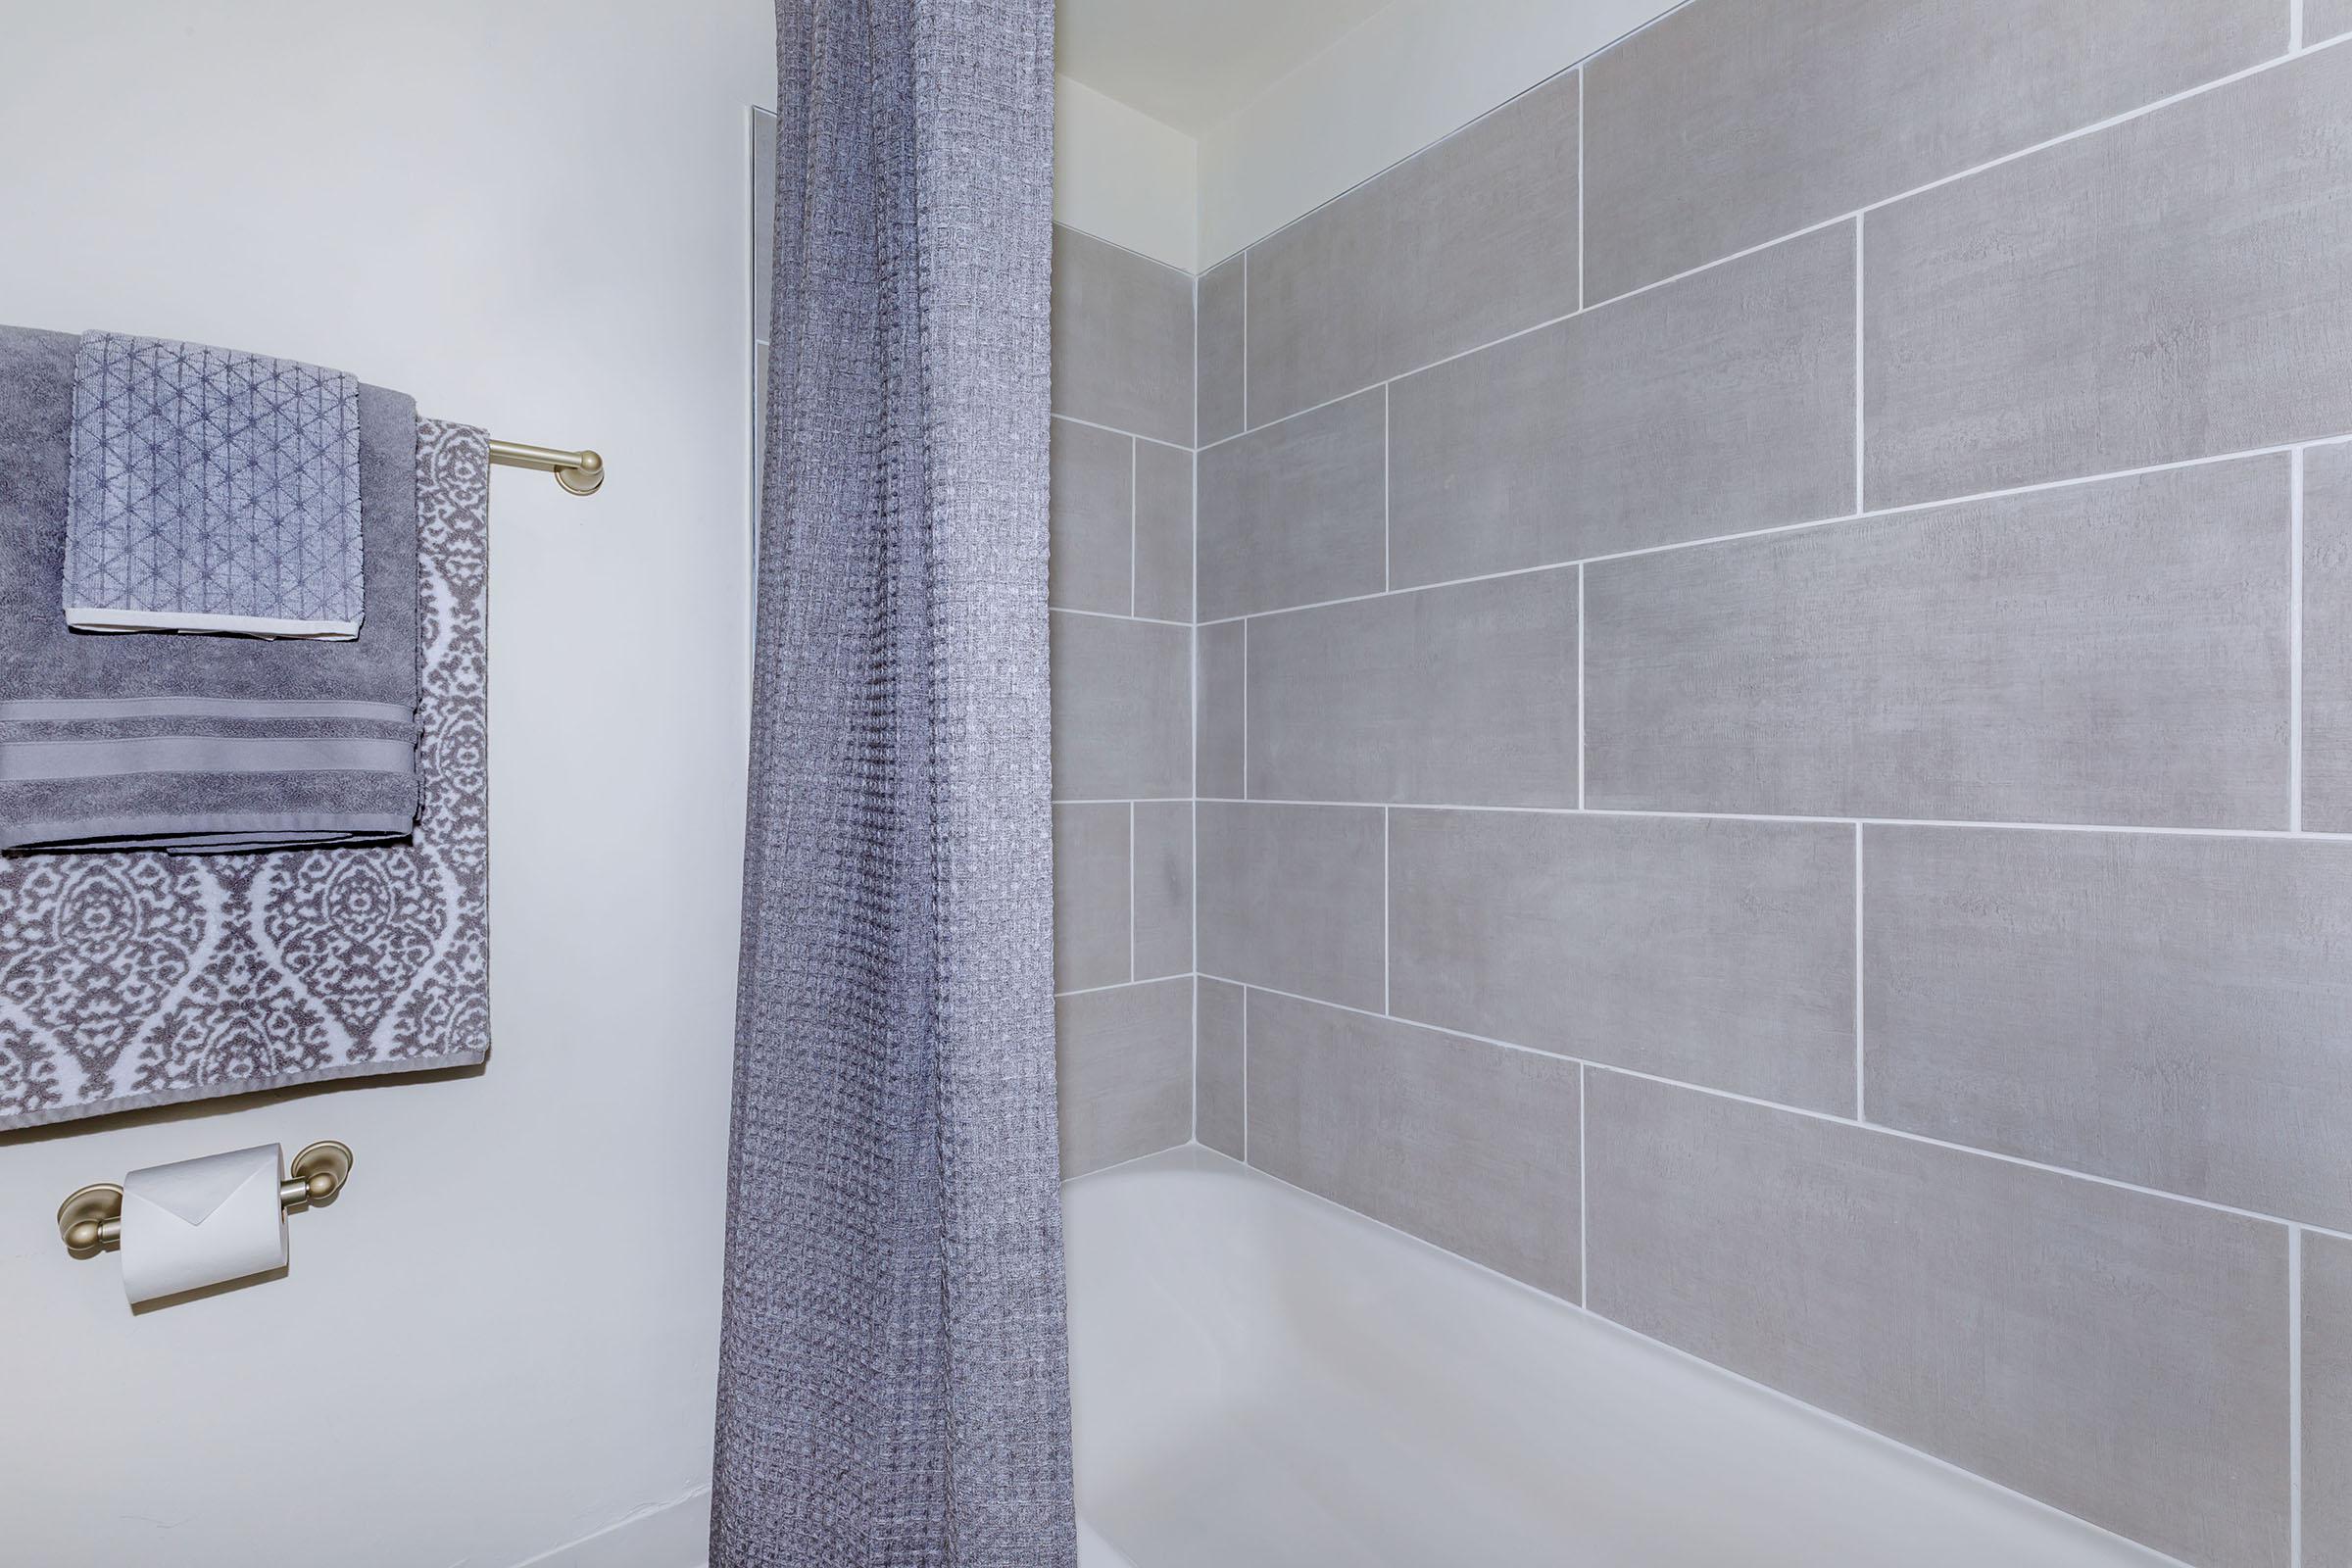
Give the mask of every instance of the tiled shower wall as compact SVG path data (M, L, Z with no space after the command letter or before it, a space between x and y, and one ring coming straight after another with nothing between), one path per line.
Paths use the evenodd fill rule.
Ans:
M1072 230L1054 229L1051 565L1055 956L1064 1175L1073 1175L1185 1142L1191 1137L1194 981L1192 689L1193 592L1194 282L1190 275Z
M1199 280L1198 1137L1258 1166L1623 1323L2197 1564L2336 1563L2352 1555L2352 0L1699 0L1210 270ZM1137 717L1147 622L1122 616L1114 549L1085 672ZM1165 735L1068 795L1149 798L1179 772ZM1068 999L1083 1107L1097 1008L1135 1008L1134 984ZM1103 942L1097 980L1127 979L1115 916L1068 939ZM1118 807L1101 817L1102 906L1117 903ZM1175 445L1188 425L1089 418Z

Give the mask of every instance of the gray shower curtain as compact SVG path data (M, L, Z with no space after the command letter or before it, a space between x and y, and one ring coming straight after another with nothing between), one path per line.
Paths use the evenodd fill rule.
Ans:
M711 1545L714 1566L1067 1565L1074 1560L1053 1036L1047 573L1054 13L1052 0L780 0L775 280Z

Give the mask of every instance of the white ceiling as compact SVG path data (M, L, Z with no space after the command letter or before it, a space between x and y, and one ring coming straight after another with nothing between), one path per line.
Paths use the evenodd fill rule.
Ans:
M1059 0L1056 38L1058 72L1171 126L1197 137L1256 97L1268 85L1384 7L1388 0Z

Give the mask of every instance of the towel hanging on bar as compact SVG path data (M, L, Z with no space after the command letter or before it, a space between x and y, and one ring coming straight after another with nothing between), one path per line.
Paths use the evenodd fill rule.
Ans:
M347 640L358 636L364 610L359 382L348 373L276 358L188 343L94 331L81 334L75 356L63 603L68 623L82 630L193 632Z
M414 425L423 628L418 688L420 810L413 837L392 844L181 857L157 853L0 856L0 1131L130 1108L276 1087L479 1063L489 1053L487 858L487 445L479 429L428 419ZM322 653L334 645L257 645Z

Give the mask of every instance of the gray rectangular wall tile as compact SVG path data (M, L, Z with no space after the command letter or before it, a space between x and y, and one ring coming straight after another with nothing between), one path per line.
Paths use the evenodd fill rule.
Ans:
M1246 622L1232 621L1201 626L1198 633L1198 794L1202 798L1240 798L1244 793L1244 676Z
M1131 979L1130 807L1120 802L1055 806L1053 809L1055 988L1064 992L1124 983Z
M1253 620L1248 649L1249 789L1259 798L1467 805L1572 807L1577 804L1577 572L1569 568L1417 591Z
M1822 1110L1851 1113L1854 1101L1854 830L1843 824L1772 823L1665 817L1397 810L1391 814L1390 1009L1398 1016Z
M2307 43L2318 43L2352 30L2352 0L2304 0L2304 38Z
M1185 1143L1192 1137L1193 982L1184 977L1057 998L1056 1015L1061 1165L1064 1178Z
M2287 1504L2286 1240L2283 1226L1597 1068L1587 1072L1588 1302L1601 1314L2193 1563L2284 1565Z
M2352 1242L2306 1232L2302 1239L2302 1440L2303 1563L2338 1566L2352 1560Z
M1382 590L1386 579L1385 392L1377 389L1200 452L1200 596L1202 617L1213 619Z
M1139 441L1136 453L1136 493L1134 612L1139 615L1189 622L1194 619L1194 457L1190 451Z
M1577 77L1569 72L1524 95L1250 248L1248 263L1249 416L1262 423L1572 311L1578 304Z
M1055 413L1187 447L1193 445L1194 363L1193 280L1187 273L1058 224L1054 229L1052 307L1052 405Z
M1198 284L1198 440L1206 443L1235 434L1244 428L1244 259L1238 255L1200 274Z
M2302 669L2302 827L2317 831L2352 831L2352 444L2310 449L2305 455Z
M1391 573L1397 587L1848 514L1854 510L1854 234L1841 224L1488 348L1400 380L1391 388Z
M1254 991L1249 999L1248 1083L1250 1161L1270 1173L1572 1301L1580 1297L1579 1088L1576 1064Z
M1865 234L1867 496L1878 507L2264 446L2352 430L2352 375L2345 374L2344 322L2352 311L2352 51L2331 48L1871 213Z
M1377 808L1201 802L1197 811L1200 967L1204 973L1362 1007L1380 1008L1383 996L1384 848L1382 814Z
M1136 979L1149 979L1190 972L1194 967L1193 841L1193 806L1192 802L1141 802L1134 807L1135 944Z
M1866 1102L1870 1119L1943 1139L2289 1218L2352 1228L2352 1076L2345 1072L2352 985L2352 844L2197 836L1870 828L1865 843Z
M2203 0L2191 6L2098 0L2057 7L2032 0L1717 0L1686 7L1603 53L1586 68L1587 298L1593 301L1686 270L2252 65L2284 49L2284 9L2277 0Z
M1177 798L1192 794L1190 664L1192 632L1188 627L1054 612L1052 617L1052 742L1054 797L1067 800Z
M1134 512L1132 484L1135 442L1130 436L1057 418L1052 420L1050 603L1055 607L1125 615L1132 608Z
M1808 814L2224 827L2283 827L2286 808L2287 460L2265 457L1632 558L1586 567L1586 803L1597 807ZM1261 756L1252 697L1251 768Z
M1196 1136L1202 1145L1237 1158L1245 1158L1245 1057L1244 988L1201 976L1197 983Z

